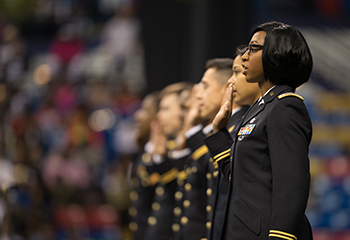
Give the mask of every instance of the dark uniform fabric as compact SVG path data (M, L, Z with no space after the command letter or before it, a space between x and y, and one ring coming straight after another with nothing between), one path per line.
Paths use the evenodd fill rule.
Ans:
M227 201L227 197L229 186L229 182L227 177L226 179L224 175L220 170L219 172L218 164L220 164L220 161L213 163L212 177L214 186L212 187L213 191L212 198L209 198L209 204L212 209L211 213L209 217L212 224L208 234L208 240L219 240L220 234L222 227L223 220L225 215L225 210ZM243 117L247 110L248 110L249 106L243 106L240 110L235 113L230 117L227 128L231 136L234 138L237 129Z
M312 134L312 125L306 108L300 96L296 95L290 87L282 85L274 88L259 101L255 103L247 112L240 126L232 147L233 140L225 129L205 139L206 144L214 156L214 160L220 158L227 163L232 159L230 190L228 196L228 202L221 239L233 239L237 240L256 239L274 239L307 240L312 239L312 233L310 225L304 213L306 208L309 192L309 184L310 180L308 150ZM226 152L232 152L233 159Z
M185 178L182 178L181 174L178 176L182 179L178 179L178 191L175 196L176 199L181 209L181 214L179 217L175 208L174 211L175 218L180 228L175 224L173 228L174 231L173 240L184 240L188 239L199 240L207 236L207 230L206 226L207 216L206 210L207 204L206 191L207 193L207 183L206 178L208 170L208 163L204 157L208 151L207 147L204 144L203 140L205 136L202 131L199 131L187 140L186 144L191 150L191 154L188 158L185 168ZM182 198L179 199L177 195L181 195L179 191L182 191Z
M177 184L176 191L174 195L173 218L172 231L173 231L171 239L174 240L181 240L182 238L180 230L181 228L181 221L183 209L183 200L185 180L187 177L186 169L185 168L178 174L177 179Z
M148 227L143 240L169 240L172 234L173 215L174 201L174 196L177 186L176 179L179 172L182 171L187 157L183 157L179 159L175 159L167 158L161 163L159 165L155 165L156 169L155 173L159 174L159 180L155 184L155 193L152 205L152 210L148 219Z
M149 175L153 172L151 163L151 159L150 155L146 153L141 153L137 158L134 165L133 170L133 176L132 180L133 186L133 190L130 194L131 204L132 205L129 209L129 214L131 218L131 221L129 225L131 230L133 231L133 240L143 240L145 235L146 230L148 226L147 220L151 212L151 208L155 191L155 186L150 184L149 179Z
M184 168L178 173L176 181L177 182L176 191L174 195L173 217L172 231L173 231L172 235L171 240L179 240L183 239L181 230L181 226L187 223L186 219L182 218L183 210L184 208L183 203L184 201L185 183L187 176L188 172L187 168L187 164L188 160L191 156L190 154L186 159Z

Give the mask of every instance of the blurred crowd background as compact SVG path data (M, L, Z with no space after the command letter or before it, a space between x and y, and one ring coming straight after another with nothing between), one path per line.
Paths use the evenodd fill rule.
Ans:
M307 214L313 227L315 240L350 240L350 1L346 0L268 0L236 1L232 0L9 0L0 0L0 227L0 239L29 239L33 240L50 239L133 239L128 227L129 219L127 211L130 204L130 166L137 153L137 146L134 137L134 112L139 109L143 97L151 91L160 90L171 83L181 81L198 82L205 69L205 61L215 57L233 57L236 46L249 41L249 33L256 25L269 20L283 21L300 29L309 43L314 59L314 68L310 81L297 90L304 98L313 122L314 130L310 153L312 179L310 198Z

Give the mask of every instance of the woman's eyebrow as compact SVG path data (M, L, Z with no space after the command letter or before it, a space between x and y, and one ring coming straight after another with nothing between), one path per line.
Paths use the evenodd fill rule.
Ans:
M251 43L250 41L250 44L254 43L258 43L259 45L259 42L255 40L254 39Z

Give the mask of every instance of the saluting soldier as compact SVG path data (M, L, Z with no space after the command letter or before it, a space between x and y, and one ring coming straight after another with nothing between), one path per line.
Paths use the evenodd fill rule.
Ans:
M179 175L179 184L176 198L182 196L178 200L181 205L174 208L175 219L177 219L173 226L174 234L172 239L200 239L207 238L207 233L211 226L208 215L211 211L211 206L209 202L213 190L210 183L214 178L210 169L212 163L208 154L208 150L203 141L207 134L212 132L211 122L220 108L223 96L225 92L227 81L232 76L232 67L233 59L225 58L221 59L213 59L208 61L206 65L206 70L200 82L197 86L195 92L195 101L193 101L185 119L184 133L186 141L185 146L191 149L191 154L185 166L184 174Z
M232 68L233 70L233 74L227 83L233 83L233 98L232 107L233 109L229 120L227 129L234 141L236 132L244 114L248 109L260 96L260 90L257 83L247 83L243 74L242 61L241 57L247 49L246 46L239 46L236 50L236 56L234 60ZM229 186L229 180L222 172L220 167L223 162L224 154L216 159L213 166L215 170L213 173L214 176L217 175L217 179L213 188L216 193L214 194L212 216L211 215L212 223L212 227L207 240L219 240L225 214L225 210L227 202L227 198Z
M149 179L149 169L152 165L151 159L150 155L145 152L145 148L146 144L149 140L150 128L150 124L154 119L158 111L159 97L159 92L153 92L144 97L140 109L136 111L134 116L136 124L136 141L140 152L136 158L133 165L132 178L133 190L130 194L131 206L129 209L129 214L131 218L129 225L130 230L133 232L133 240L143 240L146 229L148 225L147 220L150 214L154 193L154 185L151 185Z
M168 239L172 236L172 231L174 200L174 196L177 185L176 181L178 173L182 171L186 158L191 151L186 148L178 150L175 140L182 128L184 115L186 111L183 107L182 101L185 101L194 84L185 82L180 82L169 85L160 92L161 98L156 122L152 125L150 141L146 149L153 163L152 168L149 168L149 183L154 186L154 197L151 206L152 209L147 220L148 226L143 239L146 240L161 240Z

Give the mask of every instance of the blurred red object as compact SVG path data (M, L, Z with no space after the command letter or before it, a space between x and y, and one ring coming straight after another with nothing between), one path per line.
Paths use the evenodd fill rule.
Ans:
M120 222L120 218L116 210L112 206L108 205L101 205L84 207L79 205L71 204L72 205L56 207L54 211L54 219L56 227L60 228L75 227L86 227L92 229L96 229L111 226L117 226Z
M350 240L350 230L346 231L338 231L323 229L315 229L314 228L313 233L314 240Z

